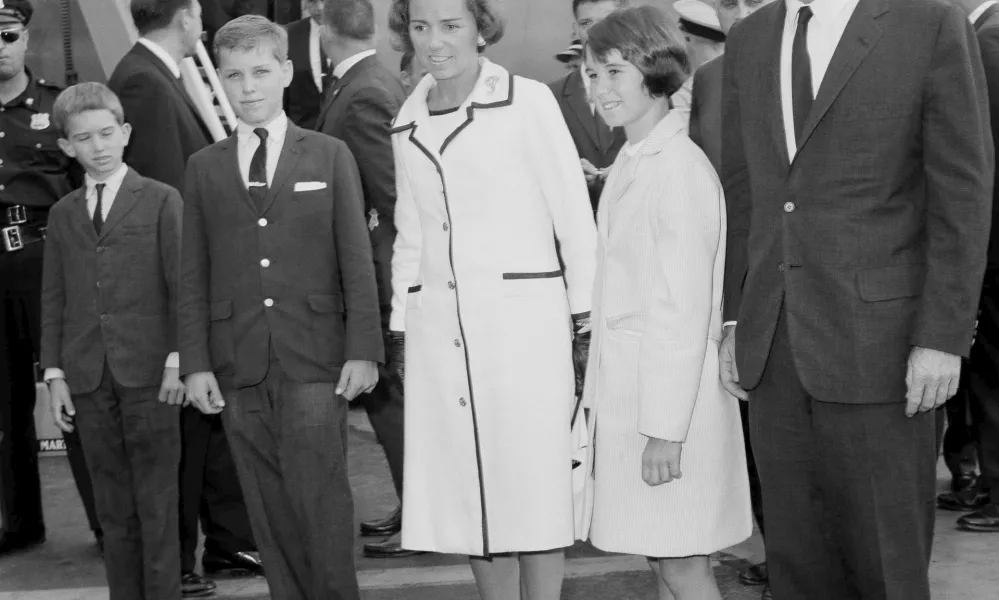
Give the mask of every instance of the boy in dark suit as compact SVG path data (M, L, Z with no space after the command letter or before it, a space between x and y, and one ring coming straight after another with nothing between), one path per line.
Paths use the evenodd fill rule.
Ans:
M181 200L177 190L137 174L121 161L131 133L118 98L103 84L85 83L68 88L56 100L53 117L62 150L86 169L85 185L65 197L52 207L45 244L43 276L41 365L45 370L56 424L67 433L78 427L94 486L97 515L105 533L105 564L111 600L173 600L180 599L177 472L180 459L179 407L186 397L179 377L176 347L176 298L179 269Z
M186 172L180 311L181 368L193 403L206 414L222 414L273 600L359 600L353 553L353 505L346 467L347 401L374 388L384 354L376 282L359 172L347 145L337 139L294 126L282 110L283 91L292 78L286 30L262 17L245 15L223 26L214 37L220 78L240 122L234 135L191 156Z

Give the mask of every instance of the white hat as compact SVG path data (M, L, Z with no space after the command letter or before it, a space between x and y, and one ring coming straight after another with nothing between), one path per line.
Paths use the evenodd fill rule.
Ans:
M700 35L709 34L704 37L709 37L724 36L717 14L712 6L699 0L677 0L673 6L680 18L681 25L687 26L688 32L694 35ZM712 30L704 33L703 29ZM717 35L712 36L711 31ZM700 32L697 28L703 28Z

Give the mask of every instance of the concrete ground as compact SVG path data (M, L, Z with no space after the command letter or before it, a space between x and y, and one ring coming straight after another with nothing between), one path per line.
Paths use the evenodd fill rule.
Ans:
M0 559L0 600L104 600L108 597L104 582L103 566L90 533L64 456L43 458L42 466L48 541L38 548ZM467 563L462 557L426 555L404 559L376 560L363 558L359 549L364 540L356 540L359 576L365 600L478 600L478 596ZM993 600L999 597L999 535L963 533L954 528L955 513L939 512L931 576L934 598L945 600ZM582 543L569 551L563 600L655 600L655 581L642 558L604 554ZM384 459L362 411L351 411L350 473L354 489L357 522L383 516L393 508L395 500ZM757 600L761 590L742 586L736 580L737 571L751 562L762 560L762 545L758 536L714 556L716 574L726 600ZM263 578L220 580L216 599L269 599ZM940 473L941 490L945 485L945 472Z

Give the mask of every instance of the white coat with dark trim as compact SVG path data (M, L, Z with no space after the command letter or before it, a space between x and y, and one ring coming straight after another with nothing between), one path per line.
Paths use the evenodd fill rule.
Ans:
M596 233L579 159L552 92L542 83L510 75L505 69L483 58L477 85L460 109L467 120L437 148L431 142L427 96L436 81L425 76L402 108L393 129L397 190L391 329L406 332L405 373L405 478L402 546L416 550L473 555L554 549L574 542L571 481L570 428L574 383L571 355L571 314L588 313L595 267ZM555 237L559 240L565 272L561 272Z

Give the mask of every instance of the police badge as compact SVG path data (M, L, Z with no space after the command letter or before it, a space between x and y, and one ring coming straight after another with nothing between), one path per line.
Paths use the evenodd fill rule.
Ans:
M372 231L379 226L379 215L376 209L372 208L369 213L369 217L370 217L368 225L370 231Z
M50 115L47 113L37 113L32 115L30 123L30 128L33 130L42 130L47 129L50 125Z

